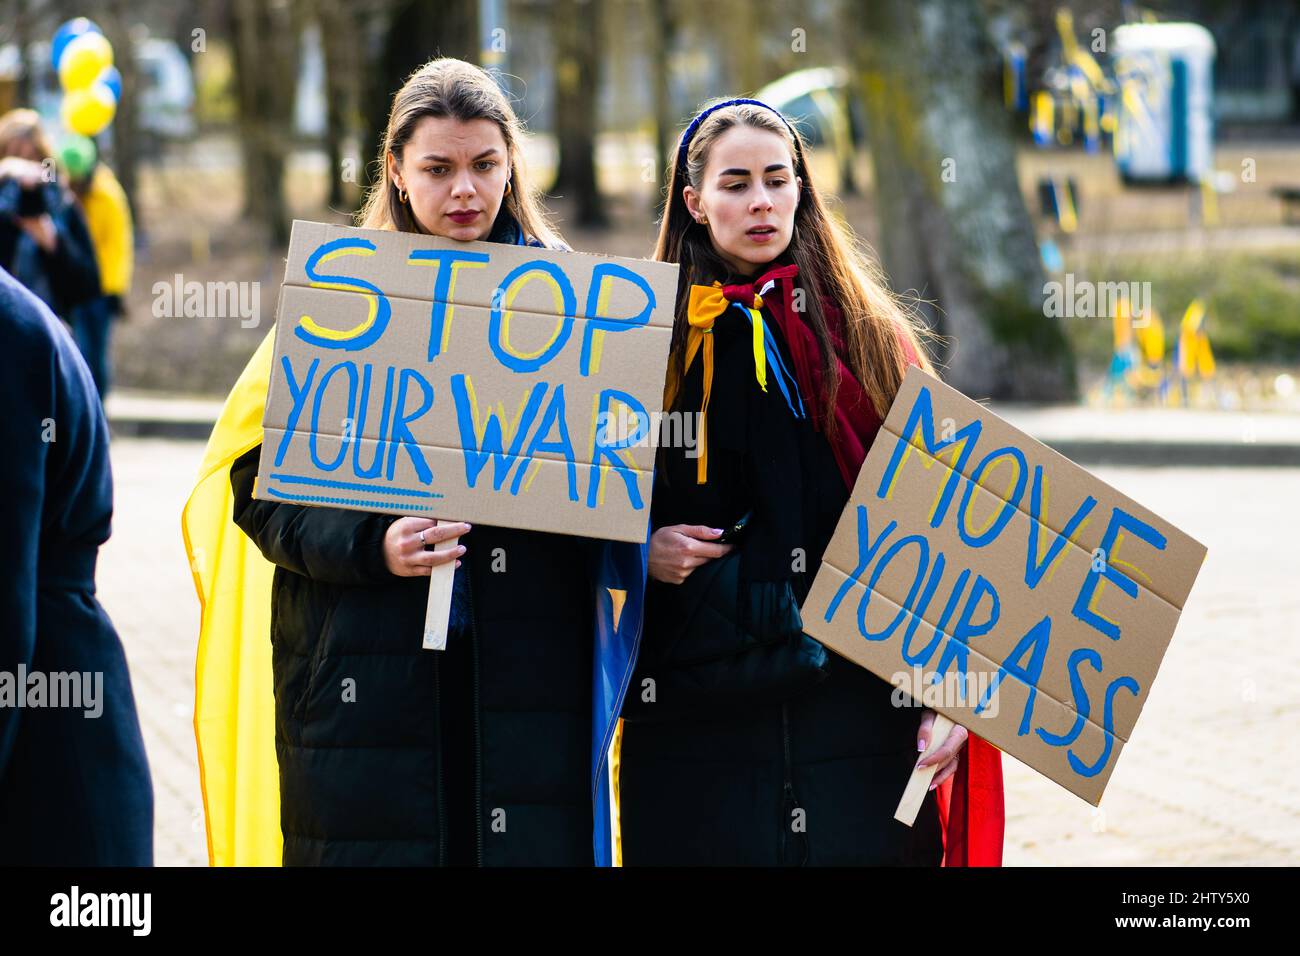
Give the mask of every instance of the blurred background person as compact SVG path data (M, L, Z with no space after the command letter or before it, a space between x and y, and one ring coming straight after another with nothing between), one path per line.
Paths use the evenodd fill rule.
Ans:
M77 343L90 368L102 400L107 394L111 383L110 334L113 321L123 316L125 298L129 291L133 267L133 223L126 194L112 170L100 160L94 140L70 132L60 141L59 158L69 177L69 185L80 206L91 240L100 278L100 294L72 310L70 322Z
M53 154L37 113L28 109L14 109L0 116L0 265L66 322L74 308L100 295L100 276L85 221L70 192L58 182Z

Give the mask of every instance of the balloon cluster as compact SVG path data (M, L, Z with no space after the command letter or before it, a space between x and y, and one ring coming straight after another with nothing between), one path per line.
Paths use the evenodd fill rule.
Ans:
M113 63L113 49L98 26L87 18L79 17L66 22L55 32L52 42L52 64L59 77L64 94L61 109L61 117L65 128L76 134L91 137L103 131L114 119L122 87L121 75Z

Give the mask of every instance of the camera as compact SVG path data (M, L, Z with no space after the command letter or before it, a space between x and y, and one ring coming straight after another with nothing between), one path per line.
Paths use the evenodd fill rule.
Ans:
M45 189L45 184L39 184L29 189L24 189L18 181L13 179L0 180L0 214L16 217L31 218L39 216L48 211Z

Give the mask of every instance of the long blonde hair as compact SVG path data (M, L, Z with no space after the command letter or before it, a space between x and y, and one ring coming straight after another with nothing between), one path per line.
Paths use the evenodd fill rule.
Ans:
M23 142L31 145L42 161L53 157L53 151L38 114L35 110L24 108L15 108L0 116L0 158L15 155L14 151L17 144Z
M929 333L889 288L871 252L846 224L829 212L814 185L804 157L802 138L776 112L760 105L741 103L720 108L706 117L691 140L683 159L679 145L669 179L669 192L653 258L682 265L670 360L679 376L683 375L687 322L685 306L691 284L707 284L728 274L729 268L713 248L706 228L690 216L681 190L688 184L700 190L711 146L727 130L740 124L779 134L787 143L803 186L796 210L789 253L799 268L797 283L807 291L805 317L818 343L826 394L809 398L820 401L830 435L834 435L838 366L821 297L836 305L844 317L845 362L864 389L878 415L884 419L910 363L906 347L910 345L924 370L933 371L920 339Z
M499 126L507 148L511 188L502 203L502 210L512 215L526 234L550 248L561 246L564 242L552 225L527 177L520 148L524 128L504 94L487 72L469 62L447 57L433 58L411 74L394 97L382 143L374 169L374 183L356 221L360 227L411 232L420 231L408 205L399 201L396 188L389 175L386 156L390 151L400 163L404 147L409 142L419 121L427 117L449 117L464 122L486 118Z

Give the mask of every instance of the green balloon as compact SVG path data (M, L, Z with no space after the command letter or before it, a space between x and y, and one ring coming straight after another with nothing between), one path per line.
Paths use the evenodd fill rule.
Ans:
M94 142L86 136L69 131L63 135L59 143L59 159L72 178L79 179L89 174L94 168L97 157L97 151Z

